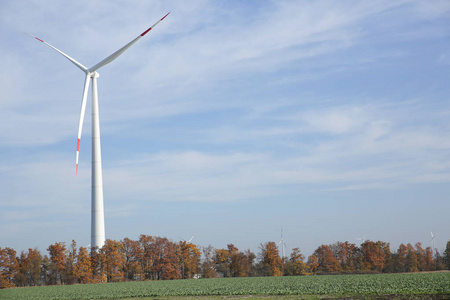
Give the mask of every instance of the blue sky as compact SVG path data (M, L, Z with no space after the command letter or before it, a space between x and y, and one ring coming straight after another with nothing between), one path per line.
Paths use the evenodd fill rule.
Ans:
M0 246L21 250L37 247L43 252L52 243L76 240L81 247L90 243L90 98L88 104L81 142L79 175L75 176L76 139L84 74L55 51L21 33L27 32L43 39L89 67L95 64L127 43L170 11L170 15L153 30L115 61L99 70L99 94L107 238L119 240L125 237L137 239L140 234L165 236L175 241L197 235L193 241L200 246L226 247L227 243L257 252L260 243L280 240L281 225L288 248L298 247L308 256L320 245L343 241L358 243L358 237L389 242L394 251L400 243L421 242L428 247L432 228L439 250L450 238L450 159L450 83L450 2L446 1L114 1L1 1L0 6L0 32L3 38L0 47L0 103L2 115L0 130Z

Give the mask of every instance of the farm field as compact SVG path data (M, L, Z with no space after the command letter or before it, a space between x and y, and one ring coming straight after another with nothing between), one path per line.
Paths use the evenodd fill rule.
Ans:
M203 299L245 298L241 296L249 296L253 299L268 299L272 298L287 299L316 299L331 298L362 299L361 297L373 299L450 299L450 272L438 273L385 274L373 275L337 275L286 277L234 278L140 282L55 286L31 287L0 290L0 299L109 299L156 299L178 299L182 298Z

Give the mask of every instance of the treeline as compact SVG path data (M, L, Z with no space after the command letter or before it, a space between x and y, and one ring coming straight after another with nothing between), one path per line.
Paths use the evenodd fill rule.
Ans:
M389 243L366 241L359 246L348 242L339 242L329 245L321 245L306 260L299 248L293 248L289 257L281 257L276 243L272 242L261 244L257 255L249 250L241 251L232 244L228 245L226 249L216 249L211 246L205 247L201 250L195 244L183 241L173 242L165 238L141 235L137 241L126 238L121 241L107 240L102 249L89 249L77 246L74 240L69 247L64 243L56 243L49 246L45 255L35 248L19 254L12 248L0 248L0 288L47 285L130 281L230 277L271 276L292 276L316 274L371 273L417 272L450 269L450 240L443 255L432 251L431 247L423 248L422 243L400 245L396 252L391 251Z

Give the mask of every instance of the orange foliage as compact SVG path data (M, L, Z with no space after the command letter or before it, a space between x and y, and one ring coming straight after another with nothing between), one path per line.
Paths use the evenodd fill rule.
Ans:
M282 276L283 272L282 267L283 269L282 259L280 258L277 245L273 242L269 242L262 245L263 262L269 273L269 276Z

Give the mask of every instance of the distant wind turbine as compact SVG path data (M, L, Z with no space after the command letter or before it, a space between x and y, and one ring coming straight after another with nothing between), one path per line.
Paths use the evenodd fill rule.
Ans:
M186 240L180 237L179 238L185 242L187 243L191 243L191 242L197 234L196 232L190 239L186 241Z
M284 259L285 255L285 247L287 247L283 239L283 227L281 227L281 238L278 244L279 245L281 245L282 249L282 259Z
M26 34L47 45L65 57L86 74L82 99L77 141L76 166L76 175L78 172L78 163L81 135L85 112L88 91L90 82L92 79L92 165L91 167L92 171L91 186L92 184L91 203L91 244L93 247L100 248L104 245L105 241L104 209L103 200L103 190L102 171L101 156L100 133L98 103L97 80L99 76L97 72L100 68L113 61L152 29L160 22L167 17L168 13L156 23L127 44L92 67L88 68L60 50L40 39L27 33Z
M431 244L433 256L436 255L436 248L435 241L435 237L430 229L431 239Z
M188 241L188 243L192 243L191 242L193 239L197 234L196 232Z
M363 238L354 238L357 240L361 240L361 244L364 244L366 240L365 241L365 237L361 237Z

